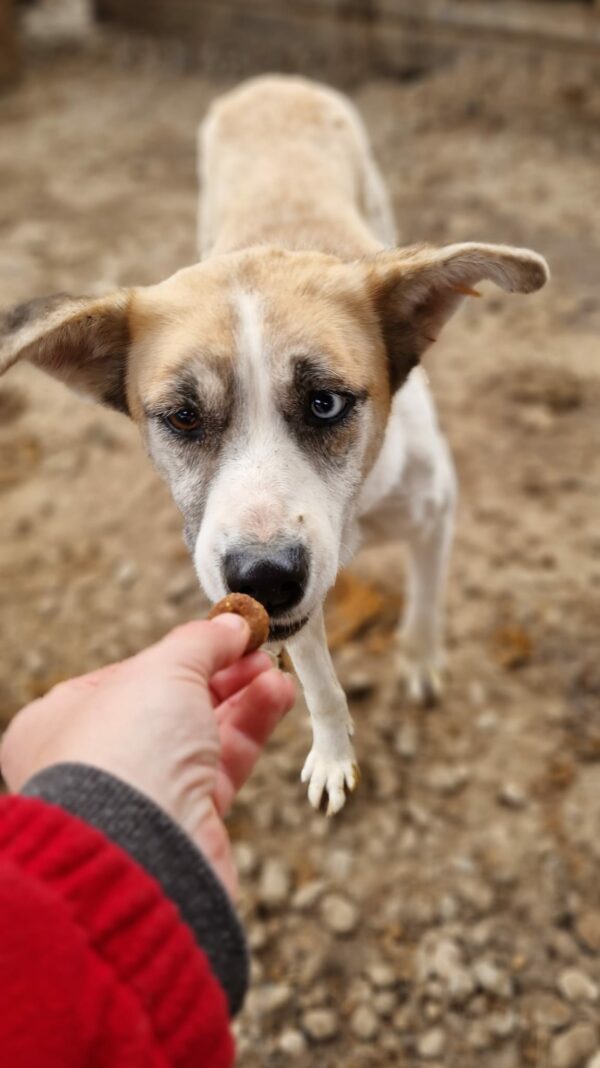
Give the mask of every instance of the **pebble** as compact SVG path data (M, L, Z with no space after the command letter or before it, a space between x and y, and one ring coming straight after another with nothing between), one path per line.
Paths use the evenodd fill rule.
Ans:
M587 1063L586 1068L600 1068L600 1050L594 1054L594 1056Z
M392 1021L392 1025L395 1030L402 1033L411 1030L415 1023L414 1016L414 1009L409 1005L404 1005L395 1014Z
M331 878L340 882L343 882L350 878L354 864L354 855L348 850L338 848L332 849L330 853L326 854L324 867Z
M117 583L124 589L130 588L136 581L140 573L139 568L135 562L130 560L124 560L115 568L114 576Z
M578 918L576 924L576 932L579 938L587 948L595 952L600 952L600 912L596 910L590 910L581 914Z
M173 604L179 604L185 600L189 595L197 590L197 582L193 573L190 568L190 571L176 576L168 585L166 591L166 598Z
M450 796L457 794L466 786L470 778L469 770L466 766L460 765L455 767L442 765L438 765L432 768L427 778L427 781L430 788L443 795Z
M473 993L475 984L471 975L462 962L461 954L457 943L450 939L442 939L437 943L432 952L422 951L420 957L420 967L422 978L433 976L443 980L451 1001L458 1004L464 1003Z
M267 944L269 938L267 928L262 924L254 924L250 929L248 939L249 945L252 951L257 952L263 949Z
M398 754L407 760L411 760L416 756L418 748L418 733L414 724L407 722L401 726L396 735L395 740L395 749Z
M305 1013L302 1019L302 1026L311 1039L317 1042L324 1042L332 1040L338 1034L339 1028L339 1022L336 1014L332 1010L321 1008L323 1009L314 1009Z
M527 805L527 797L525 793L519 785L513 782L506 782L501 786L498 796L499 801L508 808L517 809L521 809Z
M283 1053L289 1056L294 1057L302 1055L307 1049L306 1039L301 1032L292 1028L283 1032L279 1037L277 1045L279 1050Z
M550 1050L550 1068L576 1068L596 1051L598 1038L596 1029L592 1025L585 1023L578 1023L565 1032L559 1035L553 1040Z
M575 969L567 969L560 974L558 981L558 987L562 994L570 1001L578 1001L583 1000L596 1001L598 997L598 986L584 973Z
M325 880L312 880L297 890L292 899L292 907L300 911L312 908L321 896L326 886Z
M466 1038L467 1044L470 1048L477 1050L482 1050L488 1048L490 1044L490 1033L485 1022L481 1021L475 1021L469 1028Z
M290 1003L292 996L291 988L285 984L268 983L252 989L248 995L247 1008L248 1013L253 1016L263 1017L279 1011Z
M364 671L357 669L349 672L344 677L344 689L349 697L357 699L361 699L367 696L373 692L375 688L375 683L373 677Z
M244 878L252 875L257 868L258 864L258 860L256 852L252 846L244 842L236 842L233 847L235 863L240 876Z
M419 1056L424 1059L432 1059L438 1057L443 1051L445 1044L445 1036L442 1028L433 1028L421 1036L417 1043L417 1051Z
M277 859L269 859L264 863L258 888L258 900L260 904L269 909L276 909L282 907L289 899L291 882L289 872L285 866Z
M481 988L487 992L502 998L509 998L512 993L512 983L510 977L500 970L496 965L489 961L485 960L480 960L475 963L473 967L473 973L477 983Z
M571 1018L571 1009L560 999L550 994L540 993L532 996L526 1000L525 1005L526 1013L536 1025L542 1028L552 1030L558 1030L566 1026Z
M364 1004L358 1006L351 1015L350 1020L350 1027L354 1035L358 1038L364 1041L370 1041L377 1035L380 1025L378 1017L370 1006Z
M354 903L338 894L330 894L321 901L321 915L327 927L334 933L338 935L347 935L355 931L359 922L359 912Z
M391 1017L395 1010L397 1001L395 993L391 990L379 991L374 995L372 1001L373 1007L379 1016L386 1018Z
M396 971L390 964L382 962L377 962L368 966L366 970L366 974L372 986L378 989L383 989L395 986L398 977Z
M476 725L478 729L484 732L492 732L498 726L499 718L496 712L490 709L486 709L479 714L476 721Z
M512 1010L507 1009L492 1013L488 1016L486 1021L489 1032L496 1038L503 1039L510 1037L515 1032L517 1024L517 1018L515 1014Z

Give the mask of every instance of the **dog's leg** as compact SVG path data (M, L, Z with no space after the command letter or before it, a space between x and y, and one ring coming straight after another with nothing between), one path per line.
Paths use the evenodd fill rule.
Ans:
M300 633L288 642L287 648L304 691L313 729L313 744L301 774L302 782L309 782L308 793L309 801L315 808L319 808L324 792L328 795L327 815L333 815L342 809L346 798L346 789L352 793L359 781L359 772L351 740L353 728L345 694L336 677L327 644L323 615L319 610Z
M407 659L407 683L410 698L424 705L435 703L441 694L440 674L442 663L442 605L448 561L452 538L455 495L454 481L452 476L443 500L426 523L412 526L407 533L408 565L407 605L401 635Z

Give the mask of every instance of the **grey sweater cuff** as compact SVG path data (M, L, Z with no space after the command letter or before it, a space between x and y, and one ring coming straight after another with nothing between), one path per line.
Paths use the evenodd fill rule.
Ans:
M109 773L89 765L70 763L53 765L30 779L20 791L25 795L38 798L60 807L96 828L123 850L158 882L166 896L173 902L207 957L227 996L232 1016L240 1009L248 984L248 955L243 931L225 890L215 873L191 840L163 810L145 795Z

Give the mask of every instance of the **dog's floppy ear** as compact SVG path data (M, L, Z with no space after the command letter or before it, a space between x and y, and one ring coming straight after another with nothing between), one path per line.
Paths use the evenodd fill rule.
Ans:
M530 293L542 287L549 278L548 266L543 258L531 250L498 245L464 243L438 248L419 246L379 253L368 261L369 281L389 358L392 388L398 388L432 342L436 340L443 325L467 295L480 295L471 288L481 280L490 280L508 292Z
M128 310L131 297L130 291L123 290L109 296L98 298L75 298L62 294L33 300L15 307L0 317L0 374L19 359L25 359L87 396L124 412L128 412L126 387L129 340Z

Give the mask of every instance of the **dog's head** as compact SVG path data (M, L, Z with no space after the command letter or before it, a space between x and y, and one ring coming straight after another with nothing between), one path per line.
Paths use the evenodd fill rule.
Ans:
M380 448L393 395L472 286L486 278L509 291L532 292L547 280L546 262L528 250L466 243L439 249L424 247L388 251L351 263L315 252L289 252L263 247L219 257L183 270L157 286L121 291L101 299L55 297L34 301L11 310L0 323L0 371L23 357L85 394L127 413L137 422L155 464L166 479L185 520L185 532L201 584L212 601L231 590L249 593L264 603L273 618L272 638L287 638L302 626L334 581L354 514L359 489Z

